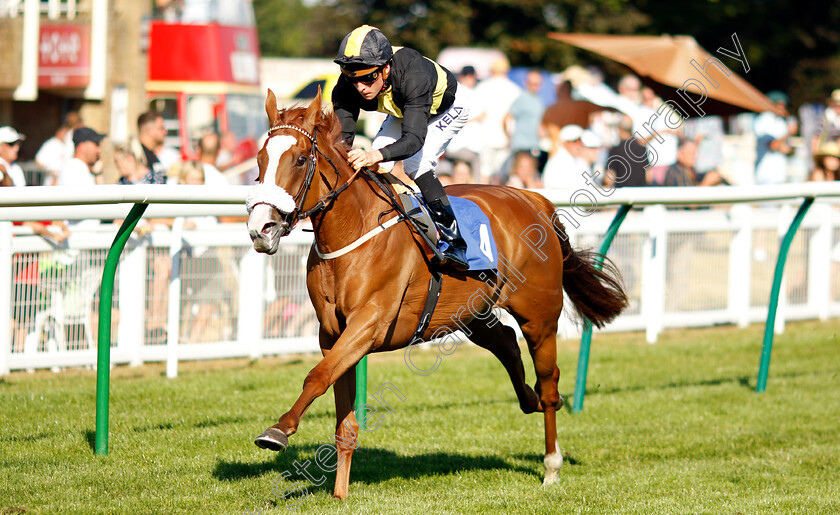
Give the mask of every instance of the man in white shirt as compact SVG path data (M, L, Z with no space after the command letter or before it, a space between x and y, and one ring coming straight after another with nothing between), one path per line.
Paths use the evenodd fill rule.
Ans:
M57 186L88 186L98 184L97 177L102 172L94 173L93 168L100 157L101 151L101 142L106 136L95 131L88 127L81 127L73 130L74 156L63 167L58 177Z
M61 169L70 156L66 153L65 137L70 130L69 126L65 125L59 126L54 135L44 142L36 154L35 159L36 163L48 174L44 176L43 185L53 185L56 181Z
M13 128L8 126L0 127L0 185L7 186L26 186L25 178L22 170L19 165L14 162L17 160L21 141L25 139L24 135L18 132Z
M200 139L198 147L198 160L202 165L204 172L204 184L208 185L225 186L229 184L227 178L216 168L215 164L220 151L220 138L218 134L214 133L210 133L205 135Z
M494 62L491 67L491 76L478 83L474 91L473 100L470 116L470 123L480 123L482 143L480 173L482 182L490 182L491 178L498 175L510 153L509 140L504 125L505 117L514 101L523 90L507 77L509 66L507 59L501 59Z
M557 137L560 141L556 151L549 158L543 170L543 181L545 189L565 189L576 190L586 186L586 179L581 175L590 170L589 164L582 158L584 144L582 140L586 131L581 127L573 124L564 126Z

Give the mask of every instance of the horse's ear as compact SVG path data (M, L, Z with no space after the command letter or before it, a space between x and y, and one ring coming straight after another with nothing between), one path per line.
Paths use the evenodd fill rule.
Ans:
M321 109L322 99L320 86L318 86L317 94L306 110L304 121L308 128L314 128L322 114Z
M266 111L269 121L269 126L272 127L278 124L279 117L279 113L277 107L277 103L275 95L271 89L268 89L266 101L265 105Z

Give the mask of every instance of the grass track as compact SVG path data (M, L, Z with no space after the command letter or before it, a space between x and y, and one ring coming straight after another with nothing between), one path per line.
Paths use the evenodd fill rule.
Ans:
M332 393L314 402L285 454L277 455L258 449L250 442L294 401L305 376L316 361L313 356L182 364L180 378L167 381L161 364L112 371L110 456L93 456L95 372L87 371L17 373L0 380L0 513L284 513L297 506L297 513L798 513L840 513L840 321L789 323L786 334L776 338L767 393L754 394L763 327L667 331L656 346L643 344L643 333L599 335L594 339L584 413L558 415L560 445L568 455L557 485L542 489L542 416L521 414L503 368L487 352L468 345L443 358L440 368L428 377L413 375L399 353L370 357L369 392L389 381L405 395L404 403L389 395L394 411L373 414L380 427L360 435L362 447L355 453L348 501L331 499L332 475L320 486L308 485L309 496L278 497L272 492L292 488L297 481L276 480L297 461L313 460L318 447L329 442L334 427ZM577 341L558 341L561 392L571 401L577 355ZM412 353L418 367L433 364L434 350ZM525 366L533 383L530 359ZM312 464L316 479L323 474Z

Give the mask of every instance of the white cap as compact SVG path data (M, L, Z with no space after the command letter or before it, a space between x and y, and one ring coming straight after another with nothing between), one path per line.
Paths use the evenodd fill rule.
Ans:
M9 126L0 127L0 142L7 143L13 143L13 142L25 140L25 135L19 133L13 128Z
M572 124L563 127L560 132L559 136L561 141L567 142L571 142L579 140L584 132L583 128L578 125Z
M601 146L601 140L599 136L590 130L584 130L580 138L584 146L588 148L597 148Z

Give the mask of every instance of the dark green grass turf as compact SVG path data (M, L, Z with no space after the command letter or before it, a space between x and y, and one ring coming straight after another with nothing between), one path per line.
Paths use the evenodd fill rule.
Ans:
M361 446L354 457L349 499L340 502L331 498L333 477L310 464L314 479L327 478L287 498L276 495L300 483L293 464L315 459L316 449L330 441L334 428L332 392L313 403L285 455L257 449L251 441L293 403L315 356L182 364L180 378L167 381L162 364L112 370L110 455L94 456L95 373L87 371L16 373L0 380L0 513L289 513L404 513L840 513L840 321L790 323L785 334L776 338L767 393L754 393L763 327L666 331L657 345L646 345L640 333L595 336L584 413L558 415L559 442L567 457L557 484L542 489L543 427L541 414L522 415L502 367L487 351L463 345L426 378L411 373L399 353L370 357L369 391L387 382L404 393L405 402L388 395L394 412L381 409L370 419L379 427L360 434ZM577 341L558 341L561 391L570 404L577 358ZM435 358L433 349L411 354L419 366L429 366ZM526 369L532 382L533 372L526 352ZM289 480L277 479L288 470Z

